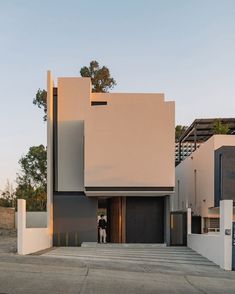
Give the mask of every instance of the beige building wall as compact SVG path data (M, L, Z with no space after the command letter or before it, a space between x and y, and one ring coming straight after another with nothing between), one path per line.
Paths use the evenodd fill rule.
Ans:
M58 191L84 191L84 126L85 115L88 109L90 102L90 97L91 87L89 78L59 78L58 82L58 147Z
M93 107L89 110L85 124L85 186L122 186L139 187L137 186L170 187L174 187L174 102L164 102L164 98L162 94L92 94L92 100L107 101L107 105Z
M174 102L164 102L164 94L147 94L91 93L90 78L58 78L58 124L57 128L58 140L58 191L83 191L85 186L135 186L174 187L174 130L175 124L174 111ZM107 101L107 105L91 106L91 101Z
M235 136L231 135L214 135L183 161L176 167L176 179L175 194L172 198L172 210L179 210L191 207L194 214L206 217L210 216L210 211L207 210L214 206L214 151L223 146L235 146Z

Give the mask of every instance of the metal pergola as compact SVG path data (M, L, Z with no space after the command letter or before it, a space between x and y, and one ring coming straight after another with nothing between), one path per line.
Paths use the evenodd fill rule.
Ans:
M229 129L228 135L229 134L235 134L235 118L210 118L208 119L196 119L186 130L181 136L178 141L179 143L179 162L181 162L181 156L182 144L187 142L195 144L194 145L194 151L197 147L197 145L206 141L212 136L215 134L215 125L216 121L220 121L222 125L228 125Z

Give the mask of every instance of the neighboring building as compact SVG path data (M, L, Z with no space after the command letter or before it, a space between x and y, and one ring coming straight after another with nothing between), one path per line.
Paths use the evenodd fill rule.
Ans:
M48 214L53 234L53 242L55 246L76 245L85 242L97 242L97 218L99 211L106 212L108 224L108 237L110 242L123 243L169 243L170 197L174 192L175 178L175 158L174 154L175 142L175 109L174 102L164 101L164 94L131 94L109 93L91 93L91 83L89 78L59 78L57 87L54 87L50 73L48 73Z
M192 209L193 218L195 227L198 233L197 222L201 227L200 232L219 231L219 201L221 200L232 199L235 203L235 135L213 135L198 148L189 156L180 163L176 168L176 179L175 194L172 198L172 211L182 211L189 207Z
M235 118L210 118L208 119L196 119L186 130L180 137L175 144L175 161L177 165L187 157L194 151L202 144L207 141L210 137L216 134L215 126L216 122L220 122L221 124L229 127L228 134L235 134Z

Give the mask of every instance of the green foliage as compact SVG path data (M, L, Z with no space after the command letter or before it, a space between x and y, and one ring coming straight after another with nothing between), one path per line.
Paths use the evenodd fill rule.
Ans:
M229 125L227 124L222 124L221 120L219 119L217 119L214 123L214 134L228 134L230 130L229 127Z
M5 188L0 194L0 206L7 207L15 207L16 205L16 197L15 192L13 188L12 183L11 185L8 179Z
M33 100L33 104L38 106L39 108L43 108L44 112L44 115L43 120L46 121L47 119L47 91L43 89L44 90L39 89L38 90L34 99Z
M106 93L116 85L116 81L111 77L109 69L106 66L100 67L98 62L94 60L95 61L91 61L89 67L85 66L81 68L80 73L82 77L89 77L91 78L92 88L92 92L101 93Z
M178 141L182 134L186 131L187 127L188 126L177 125L175 128L175 137L176 141Z
M18 185L16 189L16 194L17 198L22 198L27 200L27 210L46 210L46 200L47 196L46 192L47 184L47 159L46 148L42 145L36 146L30 147L28 153L19 160L19 163L21 167L21 174L18 175L17 180Z
M92 92L95 92L106 93L116 85L116 81L111 77L109 69L106 66L100 67L98 62L96 61L91 61L89 67L84 66L80 69L80 73L82 77L89 77L91 78L92 88ZM44 89L38 89L36 95L33 99L33 104L39 107L39 108L43 108L44 112L43 120L46 121L47 119L47 91Z

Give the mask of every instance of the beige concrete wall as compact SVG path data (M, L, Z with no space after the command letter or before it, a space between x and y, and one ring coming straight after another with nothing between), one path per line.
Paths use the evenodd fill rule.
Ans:
M7 229L14 229L15 227L15 210L14 208L2 207L0 205L0 228Z
M174 174L174 102L164 102L164 94L130 94L108 93L91 93L90 78L58 78L58 191L83 191L85 186L140 186L173 187L175 179ZM91 101L107 101L108 106L91 106Z
M90 83L90 79L86 78L59 78L58 81L58 191L84 191L84 152L83 148L84 134L84 123L85 115L90 103L90 94L91 88Z
M176 181L175 194L172 198L172 210L184 209L191 206L193 213L207 218L211 213L207 209L214 206L214 151L222 146L235 146L235 136L229 135L215 135L203 144L194 152L176 167Z
M93 94L91 99L102 101L107 101L107 106L102 106L92 107L87 114L85 125L85 186L146 186L165 187L174 186L174 102L164 102L162 94Z

